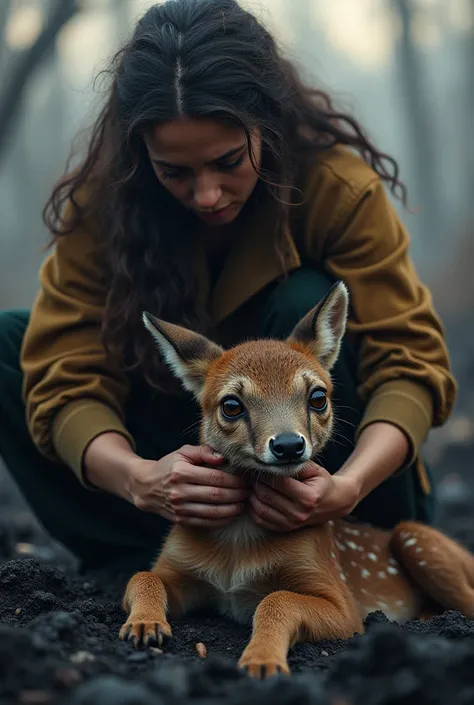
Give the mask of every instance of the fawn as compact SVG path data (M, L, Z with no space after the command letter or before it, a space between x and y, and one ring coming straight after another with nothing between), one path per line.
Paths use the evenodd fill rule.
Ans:
M160 646L172 635L168 619L209 602L220 612L244 623L254 622L251 638L238 663L252 676L265 677L281 672L288 673L287 651L296 642L348 637L363 632L363 620L369 612L380 609L392 620L404 621L421 616L427 605L459 611L474 619L474 559L468 551L433 528L408 520L387 531L341 519L283 534L262 530L245 512L226 527L212 530L190 530L174 524L151 571L134 574L127 586L122 607L130 614L120 632L121 639L131 639L136 645L157 642ZM209 444L226 458L224 469L231 473L268 473L274 476L297 476L306 462L324 447L331 435L333 423L330 371L338 356L347 318L348 292L341 281L298 323L287 341L263 340L244 342L226 351L201 335L143 313L144 323L155 339L166 363L198 400L202 409L201 442Z

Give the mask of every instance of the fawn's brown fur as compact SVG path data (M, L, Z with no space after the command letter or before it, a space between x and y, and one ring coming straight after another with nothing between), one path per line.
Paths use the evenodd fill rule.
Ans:
M415 522L402 522L391 532L341 519L283 534L268 532L258 527L245 512L225 528L210 530L189 529L174 525L151 571L136 573L128 583L123 606L130 614L119 635L145 645L153 640L161 644L172 635L168 619L207 602L239 622L253 622L252 636L238 663L256 677L288 672L287 651L296 642L348 637L363 630L363 619L370 612L380 608L391 619L401 621L419 617L428 605L457 610L474 619L474 560L470 553L435 529ZM346 323L348 299L346 288L341 282L302 319L286 342L264 340L243 343L227 351L200 335L144 314L144 321L160 347L162 355L187 389L193 391L202 406L201 440L225 455L227 472L250 472L297 477L304 464L321 450L331 435L333 422L330 371L337 358ZM224 401L234 399L230 417L223 412ZM287 445L297 437L299 445ZM316 402L309 403L316 391Z

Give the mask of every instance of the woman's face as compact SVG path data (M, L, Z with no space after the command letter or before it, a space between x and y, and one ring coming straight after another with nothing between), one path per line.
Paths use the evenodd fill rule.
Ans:
M235 219L251 194L258 180L258 176L250 159L248 143L243 129L226 125L211 119L197 119L185 118L157 125L146 137L145 142L152 165L159 181L169 192L187 208L192 210L206 223L211 226L226 225ZM251 145L253 161L259 168L261 157L261 138L258 130L252 134Z

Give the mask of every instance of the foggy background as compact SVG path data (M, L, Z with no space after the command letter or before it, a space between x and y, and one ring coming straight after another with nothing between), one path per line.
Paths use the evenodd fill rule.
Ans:
M245 0L241 3L262 17L311 80L335 96L337 105L355 115L364 125L379 148L398 159L402 179L408 187L411 213L396 205L412 236L412 256L423 280L431 287L436 307L446 328L454 370L461 387L457 410L448 424L430 438L428 452L435 461L448 443L468 447L473 443L474 391L474 232L474 0ZM55 180L61 176L74 136L90 125L102 100L100 85L94 89L93 80L131 30L135 21L152 2L140 0L0 0L0 309L30 307L38 287L38 269L43 258L47 234L41 220L41 210Z

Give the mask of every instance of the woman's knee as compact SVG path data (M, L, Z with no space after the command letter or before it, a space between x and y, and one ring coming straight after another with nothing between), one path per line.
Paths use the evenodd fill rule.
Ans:
M326 294L335 282L324 270L305 268L301 268L289 273L287 277L272 288L265 303L262 319L262 334L269 337L284 338L288 336L301 318L319 302Z

